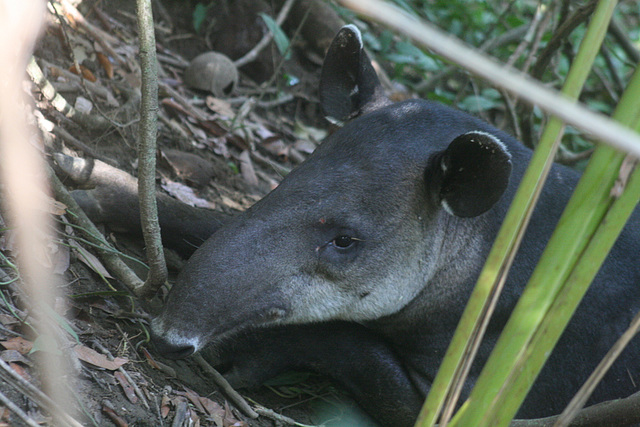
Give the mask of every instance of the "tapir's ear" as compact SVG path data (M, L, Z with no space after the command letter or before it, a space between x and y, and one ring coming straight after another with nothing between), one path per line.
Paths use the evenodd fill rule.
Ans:
M484 132L474 131L459 136L452 141L446 150L436 157L436 163L431 166L432 170L430 175L439 182L439 194L440 202L446 211L453 215L460 217L472 217L482 214L491 208L502 196L507 187L511 171L511 157L505 145L495 136Z
M319 89L321 105L325 116L330 120L336 122L343 122L391 103L389 99L384 96L381 85L369 58L364 50L360 31L353 25L347 25L341 28L330 45L323 64Z

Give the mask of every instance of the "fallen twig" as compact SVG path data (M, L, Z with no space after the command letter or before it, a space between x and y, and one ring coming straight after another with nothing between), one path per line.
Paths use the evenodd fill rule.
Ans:
M47 100L61 113L87 128L104 130L109 127L110 123L99 116L84 114L79 112L67 102L65 98L58 94L52 84L47 80L33 57L32 56L27 67L27 72L31 79L38 87Z
M583 409L578 413L569 426L576 427L625 426L637 425L640 421L640 391L626 398L603 402ZM560 416L553 416L545 418L526 420L515 420L511 422L510 427L550 427L554 426Z
M236 406L240 410L247 416L254 419L260 415L255 411L254 411L242 396L236 392L224 377L206 361L204 359L200 354L194 354L193 359L204 372L212 377L214 381L222 390L225 394Z
M0 390L0 400L10 411L16 415L30 427L39 427L39 424L30 417L15 404L4 394Z
M305 425L297 422L291 418L278 413L270 409L260 406L256 406L255 411L260 415L274 420L281 423L298 426L305 426Z
M14 371L7 363L0 359L0 378L12 386L44 409L57 416L57 421L64 423L68 426L75 427L82 427L82 425L68 414L61 410L55 402L45 394L27 381Z
M143 403L146 408L150 409L149 405L146 398L136 383L121 365L117 370L124 375L129 383L133 388L135 393L140 399ZM110 351L99 342L100 341L95 340L94 343L98 349L109 357L109 360L114 360L114 358Z
M102 161L106 161L103 157L99 156L97 152L76 138L68 132L63 128L59 126L54 126L53 133L62 139L67 143L76 149L81 151L89 157L98 159Z
M96 244L98 248L103 248L97 250L107 268L127 286L133 292L144 284L133 271L114 253L115 251L106 241L100 232L93 223L82 210L52 170L48 166L49 179L56 199L64 203L73 214L70 219L82 228L88 240Z

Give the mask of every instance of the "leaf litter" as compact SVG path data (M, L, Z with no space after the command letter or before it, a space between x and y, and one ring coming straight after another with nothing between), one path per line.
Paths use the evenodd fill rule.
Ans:
M138 425L269 426L293 422L290 417L309 425L313 423L307 401L341 399L334 389L326 389L326 379L318 389L284 398L267 388L245 392L263 416L250 420L232 405L192 361L159 361L148 341L149 318L160 303L157 299L148 305L125 293L95 252L66 221L70 213L65 205L50 198L50 213L62 219L58 226L60 243L50 248L41 261L51 266L62 280L64 293L72 298L57 319L58 338L38 336L30 326L30 298L22 292L13 262L17 253L11 233L0 216L0 320L0 358L8 363L5 367L37 389L27 394L0 375L0 390L6 390L12 402L39 401L39 374L35 361L41 351L59 353L60 362L68 365L73 376L68 385L74 397L72 415L86 425ZM189 204L233 212L247 208L274 187L286 173L307 156L327 132L316 102L309 102L308 96L316 85L294 89L306 95L297 99L274 85L260 88L241 74L230 98L190 90L180 82L187 61L182 55L180 42L174 43L171 37L158 37L160 76L159 151L166 164L159 163L159 183L167 192ZM130 2L102 2L85 0L79 12L65 0L51 2L59 12L50 14L50 24L35 50L35 61L66 103L80 107L85 116L74 123L65 117L32 85L41 131L46 134L47 150L83 157L94 157L132 173L136 169L135 151L138 92L139 88L135 19ZM174 18L188 21L186 27L177 27L173 30L196 41L184 51L184 56L193 56L188 50L206 51L205 40L190 33L190 12L179 6ZM143 258L140 241L105 229L106 235L118 249L134 257ZM50 423L49 413L42 406L30 404L30 414L36 422ZM16 423L16 414L0 403L0 422ZM160 36L164 24L170 24L156 17ZM317 78L317 68L311 75Z

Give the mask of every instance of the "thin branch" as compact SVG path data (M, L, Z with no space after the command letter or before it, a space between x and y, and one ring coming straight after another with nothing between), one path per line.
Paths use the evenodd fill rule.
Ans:
M0 400L10 411L16 415L26 424L31 427L39 427L39 424L30 417L8 398L5 394L0 391Z
M214 368L198 353L191 357L200 367L205 373L212 377L214 381L222 390L225 395L231 399L238 409L242 411L247 416L254 419L260 416L249 405L242 396L235 391L224 377Z
M548 8L541 8L539 5L525 35L513 53L509 58L507 62L507 66L513 66L514 64L520 57L527 47L531 45L534 40L537 36L537 31L542 21L549 19L551 14Z
M640 392L637 392L626 398L608 401L604 402L582 409L571 423L570 426L575 427L627 426L637 425L640 421ZM553 427L560 416L547 417L547 418L524 420L515 420L511 422L510 427Z
M53 86L45 77L42 71L32 56L26 69L30 78L38 87L41 92L54 108L77 123L91 129L102 130L108 128L110 123L101 117L97 116L80 113L72 106L58 93Z
M4 381L10 384L17 390L41 407L53 414L56 414L58 422L61 422L68 426L75 427L82 427L80 423L62 410L54 401L45 394L23 378L12 369L7 363L0 359L0 378Z
M104 161L105 159L100 156L95 150L76 138L68 132L61 126L54 126L53 131L54 134L65 141L74 148L82 152L89 157L98 159Z
M616 40L629 57L634 63L640 62L640 51L636 46L629 38L629 32L622 28L621 24L614 18L611 22L608 30L610 33Z
M235 61L234 60L234 65L238 68L251 62L255 60L260 52L270 43L273 38L273 33L269 30L258 43L246 54L242 57ZM280 27L288 15L288 14L295 0L287 0L281 9L277 17L276 22Z
M615 343L602 360L562 413L554 425L554 427L565 427L569 425L571 421L577 417L580 411L584 406L589 398L608 370L625 348L627 345L640 329L640 312L634 318L630 326Z
M138 151L139 165L139 196L141 221L143 234L150 271L143 287L135 290L137 296L149 296L155 294L162 284L166 282L168 275L160 233L157 204L155 193L157 122L158 104L158 96L157 65L153 19L150 0L137 0L137 12L140 49L139 49L142 78Z
M597 1L593 0L588 3L578 8L565 20L561 24L554 33L551 39L539 55L537 60L530 73L533 78L539 79L546 70L553 56L574 29L589 19L595 9Z
M88 240L96 244L97 250L106 267L134 293L144 284L131 269L115 254L115 250L109 245L94 224L85 214L71 195L50 168L48 167L49 179L56 199L65 204L69 210L74 214L70 216L71 221L80 226Z
M521 25L521 26L511 29L495 38L487 41L480 47L480 51L485 52L489 52L492 50L508 44L520 39L527 33L527 25ZM449 65L434 75L428 80L427 80L415 86L415 91L419 93L429 93L436 87L441 80L459 69L460 68L454 65Z

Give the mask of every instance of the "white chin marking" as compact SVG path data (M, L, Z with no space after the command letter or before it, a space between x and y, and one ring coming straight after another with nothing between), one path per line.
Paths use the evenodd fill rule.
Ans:
M192 346L195 353L203 347L200 337L188 337L182 334L181 332L171 328L165 329L164 323L162 318L155 318L151 324L151 328L154 334L160 336L170 344L178 346Z
M186 337L176 332L176 331L171 330L164 334L163 336L166 341L176 346L190 346L194 348L194 352L198 351L202 348L202 344L200 339L196 337Z

